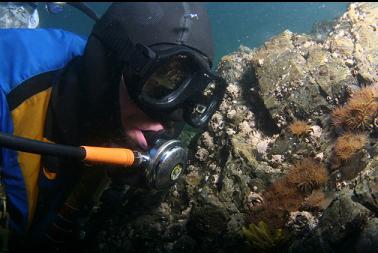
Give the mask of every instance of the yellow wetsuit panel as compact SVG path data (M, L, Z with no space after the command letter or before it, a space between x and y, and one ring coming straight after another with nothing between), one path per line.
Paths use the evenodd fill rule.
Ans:
M51 87L45 90L36 94L22 102L19 106L12 111L12 115L14 127L14 135L37 140L43 140L44 129L47 110L51 93ZM28 220L28 226L30 226L32 220L35 212L36 205L38 194L38 178L41 165L41 155L22 152L18 152L18 161L24 177L27 193L29 213Z

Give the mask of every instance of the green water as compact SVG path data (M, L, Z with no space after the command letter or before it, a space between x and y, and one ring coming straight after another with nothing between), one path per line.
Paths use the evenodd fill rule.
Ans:
M349 3L333 3L329 2L303 3L298 2L286 3L229 3L225 2L219 3L214 2L212 3L204 3L208 10L211 21L216 49L215 63L224 55L228 54L236 50L241 44L252 48L261 46L263 42L287 29L293 32L300 33L309 33L316 22L320 22L326 20L331 20L343 14L346 10ZM63 13L53 15L48 13L42 8L39 9L41 27L57 27L66 29L87 37L93 24L91 20L77 10L70 7L66 7ZM111 3L88 3L96 12L100 16Z

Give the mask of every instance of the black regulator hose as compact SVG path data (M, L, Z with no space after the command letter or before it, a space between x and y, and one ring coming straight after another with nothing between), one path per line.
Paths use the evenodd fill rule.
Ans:
M45 155L58 156L70 158L76 158L82 160L86 157L86 152L84 148L80 147L74 147L63 145L50 143L28 139L11 135L10 134L0 133L0 146L7 148L21 151L30 153L41 154Z

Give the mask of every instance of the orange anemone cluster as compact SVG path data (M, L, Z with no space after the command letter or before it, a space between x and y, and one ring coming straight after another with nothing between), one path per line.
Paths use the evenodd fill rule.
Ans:
M340 127L346 130L352 131L359 130L363 130L371 128L374 120L378 113L378 85L373 85L371 86L367 86L353 93L347 103L343 106L336 107L331 113L333 125Z
M307 158L297 162L289 169L288 175L280 178L271 185L264 193L264 203L259 210L256 210L251 218L253 223L263 220L265 222L272 228L281 228L284 226L287 212L298 211L304 202L306 197L310 195L314 191L323 187L328 179L328 173L323 164L310 158Z

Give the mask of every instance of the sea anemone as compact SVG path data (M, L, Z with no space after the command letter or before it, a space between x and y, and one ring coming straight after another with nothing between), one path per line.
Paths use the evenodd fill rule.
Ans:
M280 179L273 183L269 189L265 192L264 196L266 207L266 209L281 209L287 211L297 211L304 197L299 195L296 188L288 185L286 177Z
M336 106L331 113L332 118L332 122L334 126L340 126L342 127L344 123L345 119L347 119L349 116L349 112L347 108L343 106Z
M336 156L342 160L349 160L353 155L359 151L365 146L367 142L367 138L366 135L362 134L357 134L349 132L337 138L334 149Z
M283 227L286 223L288 213L295 211L298 211L306 197L315 189L318 189L328 181L328 174L326 168L320 163L312 159L308 158L294 164L287 175L278 179L271 185L267 189L263 194L264 201L262 205L254 211L250 219L253 224L263 220L269 227L277 229Z
M352 100L351 99L347 106L347 109L349 112L350 117L346 118L344 123L347 130L354 130L358 129L363 130L370 128L373 126L373 121L377 112L378 107L378 103L374 102L368 102L361 99L362 100L356 99Z
M374 102L378 97L378 85L376 84L370 86L366 86L352 93L350 100L361 100L371 103L369 102Z
M267 190L263 194L264 202L255 209L253 211L250 217L250 222L254 223L258 223L259 221L263 221L269 225L269 227L276 229L281 228L285 225L287 216L290 211L297 211L305 197L297 193L297 189L293 187L289 187L286 180L286 177L282 177L269 186Z
M307 158L297 162L291 167L287 176L288 185L289 184L294 186L302 192L306 194L311 193L313 189L317 189L325 184L328 179L328 173L325 167L321 163L309 158Z
M341 107L337 107L331 112L332 118L332 122L335 126L339 126L345 129L350 131L370 129L373 125L373 122L378 112L378 85L372 85L360 89L352 94L346 105Z
M312 130L311 126L306 123L305 121L297 120L293 122L288 126L288 128L292 134L299 137L310 133Z
M303 204L303 208L306 210L313 211L318 211L326 209L332 200L332 198L327 196L322 190L315 190L306 198Z

